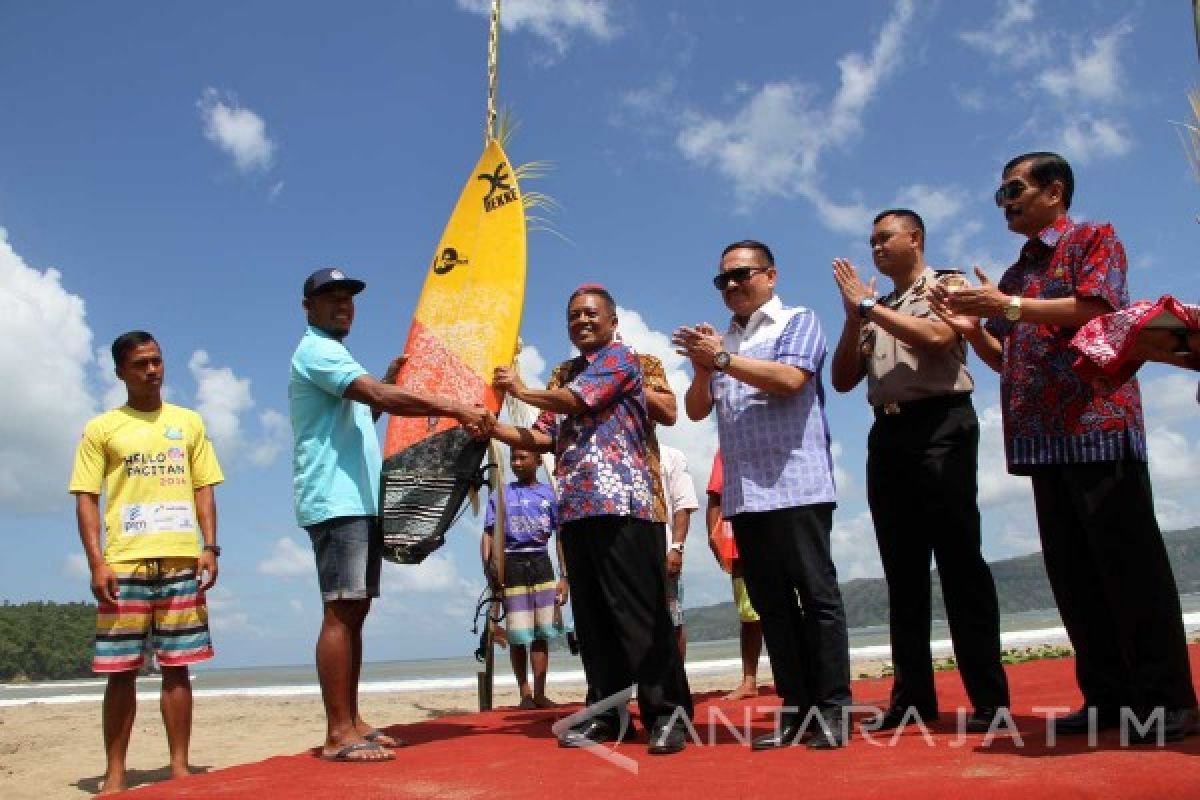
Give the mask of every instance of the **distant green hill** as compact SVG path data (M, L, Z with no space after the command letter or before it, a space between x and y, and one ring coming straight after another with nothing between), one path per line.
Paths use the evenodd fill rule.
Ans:
M1001 611L1007 613L1054 608L1055 604L1045 572L1042 557L1039 552L991 563L991 568L996 583ZM888 605L885 581L880 578L851 580L841 585L848 623L851 628L888 624ZM1200 592L1200 527L1187 530L1167 533L1164 537L1180 594ZM732 601L715 605L685 610L687 632L689 641L703 641L736 638L738 634L738 619ZM931 572L934 618L945 619L944 606L936 570Z
M67 603L36 602L14 605L6 602L0 606L0 681L67 679L91 675L92 644L95 626L95 605L90 603Z

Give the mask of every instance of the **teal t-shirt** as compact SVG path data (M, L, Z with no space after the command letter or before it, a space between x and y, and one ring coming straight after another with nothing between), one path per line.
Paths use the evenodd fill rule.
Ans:
M377 515L381 464L380 448L371 411L368 406L343 397L343 393L354 380L367 372L353 358L343 344L323 331L310 325L292 357L288 393L294 441L293 463L295 512L300 526L310 526L335 517Z

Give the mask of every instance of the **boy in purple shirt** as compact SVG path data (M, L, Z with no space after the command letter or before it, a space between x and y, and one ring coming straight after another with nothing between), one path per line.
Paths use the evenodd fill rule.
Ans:
M552 487L536 480L538 460L533 452L513 448L509 463L516 478L504 488L504 581L498 580L491 561L496 511L495 496L489 500L481 544L481 555L485 574L494 589L502 587L506 621L506 637L510 650L510 657L521 696L519 707L523 709L548 708L556 705L544 694L548 665L548 640L564 633L559 608L567 602L568 590L565 576L556 580L548 549L549 538L558 531L557 502ZM527 654L535 678L532 691L528 683ZM561 543L556 537L561 576L563 561Z

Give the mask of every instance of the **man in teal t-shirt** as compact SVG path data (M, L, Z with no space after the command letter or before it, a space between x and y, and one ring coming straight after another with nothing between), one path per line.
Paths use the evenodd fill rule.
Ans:
M289 405L294 438L294 486L296 521L310 533L325 612L316 648L317 670L327 717L327 734L321 757L336 761L379 761L394 758L386 748L397 746L397 741L366 723L358 712L358 687L362 656L362 629L373 597L378 597L382 556L382 533L377 519L381 456L374 423L383 411L396 415L454 417L474 436L487 435L496 420L486 409L443 397L423 397L391 385L403 357L393 360L382 382L372 377L355 361L342 342L350 330L354 316L354 297L365 288L364 282L346 277L339 269L319 269L305 281L303 293L308 326L292 358L289 385Z

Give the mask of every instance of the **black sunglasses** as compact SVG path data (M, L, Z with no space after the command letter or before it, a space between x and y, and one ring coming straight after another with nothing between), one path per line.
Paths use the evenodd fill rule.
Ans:
M729 269L722 272L715 276L712 280L714 286L720 291L724 291L731 282L743 283L755 273L771 269L771 266L743 266Z
M1030 186L1023 181L1018 179L1014 179L1001 185L996 191L994 195L995 202L998 207L1002 207L1006 201L1013 201L1022 195Z

